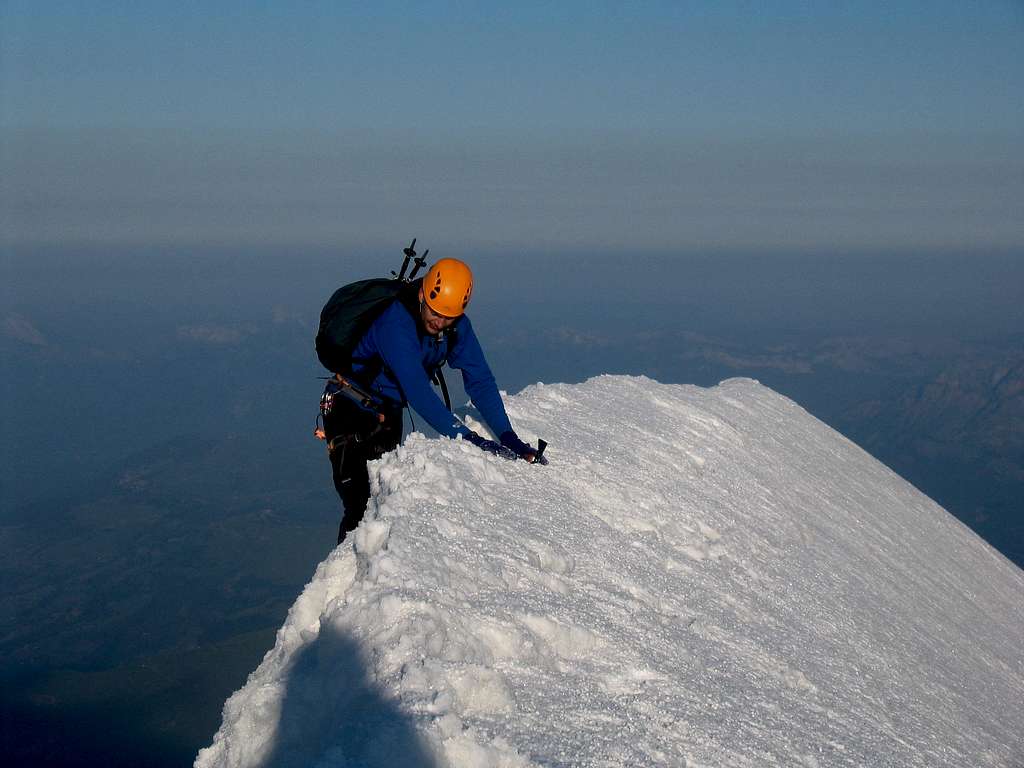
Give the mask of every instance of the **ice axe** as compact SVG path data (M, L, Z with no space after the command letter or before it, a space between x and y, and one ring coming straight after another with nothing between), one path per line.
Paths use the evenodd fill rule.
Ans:
M546 466L549 463L543 454L548 444L544 439L538 439L538 449L534 456L534 463L538 463Z

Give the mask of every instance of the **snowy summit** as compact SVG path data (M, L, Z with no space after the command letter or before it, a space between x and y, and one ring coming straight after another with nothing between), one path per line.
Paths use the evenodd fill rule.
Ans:
M578 385L536 385L507 400L511 418L524 439L547 438L550 467L503 461L463 442L410 435L403 446L370 466L374 495L361 528L323 562L292 608L273 648L245 685L225 703L222 727L196 760L198 768L257 766L848 766L1024 766L1024 574L927 497L791 401L750 380L733 379L709 389L606 375Z

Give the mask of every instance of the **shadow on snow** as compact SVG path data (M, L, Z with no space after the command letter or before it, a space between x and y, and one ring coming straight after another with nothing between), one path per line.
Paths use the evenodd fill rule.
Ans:
M283 700L276 743L261 768L307 768L320 765L357 765L369 768L401 765L411 768L435 768L436 764L422 736L416 731L414 717L401 711L367 675L370 665L366 664L356 643L339 630L328 625L323 627L317 639L302 649L295 660Z

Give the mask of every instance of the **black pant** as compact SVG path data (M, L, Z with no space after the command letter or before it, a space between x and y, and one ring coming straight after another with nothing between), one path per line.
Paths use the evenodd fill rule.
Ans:
M384 412L384 420L360 407L342 395L338 395L333 398L329 412L323 413L323 423L328 445L334 485L344 507L338 534L338 544L342 542L348 532L355 529L362 520L370 494L367 462L378 458L397 447L402 437L402 409L389 409Z

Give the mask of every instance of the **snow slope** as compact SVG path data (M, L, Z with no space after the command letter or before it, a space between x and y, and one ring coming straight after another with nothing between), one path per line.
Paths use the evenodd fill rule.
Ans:
M578 385L534 385L506 402L522 437L549 439L550 467L505 462L460 441L408 437L404 446L371 466L376 496L359 531L320 565L278 633L276 646L224 708L223 725L195 762L201 768L245 766L1024 766L1024 575L926 496L789 400L750 380L732 379L710 389L660 384L645 378L602 376Z

